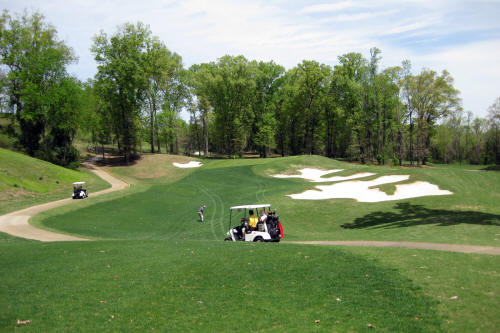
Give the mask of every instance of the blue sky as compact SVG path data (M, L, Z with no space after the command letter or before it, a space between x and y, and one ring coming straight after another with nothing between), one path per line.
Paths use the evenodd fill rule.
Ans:
M47 0L43 1L25 0L0 0L0 7L11 12L38 9L59 32L59 37L74 49L80 61L69 70L83 80L94 75L96 68L90 49L93 36L101 30L112 34L121 23L142 21L150 26L153 33L166 43L169 48L181 55L186 66L196 63L212 61L226 54L237 55L242 54L249 59L270 60L290 68L305 59L318 61L332 66L337 64L337 57L348 52L359 52L368 57L370 47L376 46L382 50L382 67L399 65L405 58L412 62L414 74L424 67L439 71L447 69L455 79L455 85L461 92L464 109L480 116L486 116L488 108L500 94L500 0L480 0L474 1L444 0L312 1L259 0L255 1L213 0L156 1L150 0L119 1L101 0Z

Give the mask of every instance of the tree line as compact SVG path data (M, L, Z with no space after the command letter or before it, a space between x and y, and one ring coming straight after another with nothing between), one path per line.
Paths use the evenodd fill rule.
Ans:
M404 160L417 165L433 161L437 162L500 163L500 98L490 107L487 119L476 118L469 112L464 114L459 96L450 73L424 69L414 74L409 61L403 61L401 66L380 68L381 50L372 48L368 59L359 53L348 53L338 57L338 63L334 67L307 59L289 70L274 62L249 60L242 56L224 56L214 61L184 68L181 56L171 50L142 23L121 25L111 36L103 31L95 35L91 50L97 63L97 74L86 82L81 82L67 73L66 67L77 59L74 52L58 39L55 28L45 22L40 13L11 16L5 11L0 19L1 66L0 79L2 110L14 115L16 127L3 129L16 137L18 145L29 153L62 165L69 165L79 157L72 145L75 135L86 136L103 151L106 144L115 143L127 163L139 156L143 142L147 142L152 153L218 154L234 157L250 151L265 157L274 154L282 155L317 154L354 161L402 164ZM181 111L189 113L189 121L180 117Z

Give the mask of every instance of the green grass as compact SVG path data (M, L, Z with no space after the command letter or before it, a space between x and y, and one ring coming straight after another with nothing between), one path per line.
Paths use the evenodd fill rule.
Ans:
M353 255L360 255L369 260L375 260L380 267L392 268L397 267L399 273L406 277L422 288L423 293L430 296L438 301L437 309L442 318L442 329L451 332L497 332L500 325L500 319L498 315L500 286L498 282L500 275L500 256L455 253L436 251L428 251L394 248L366 248L350 247L341 249ZM457 300L452 298L458 296Z
M375 262L337 249L277 244L265 246L216 242L119 241L113 242L35 244L0 244L2 265L0 291L0 330L12 330L17 319L32 320L32 324L22 328L27 331L150 331L154 329L160 331L281 331L294 332L369 331L368 324L383 332L429 332L440 331L441 321L435 310L438 303L392 268L378 268Z
M84 168L77 170L71 170L40 160L25 155L0 148L0 215L37 204L53 201L59 199L71 197L72 190L72 182L79 181L86 181L88 189L90 193L109 187L107 183Z
M500 176L497 172L473 172L461 167L408 168L353 165L315 156L302 156L279 159L202 160L204 167L197 169L177 169L170 166L173 161L186 162L182 157L166 155L143 159L133 166L106 168L134 184L129 190L93 198L40 214L32 220L36 225L100 240L95 242L43 244L0 235L0 309L0 331L12 331L17 319L34 321L21 329L28 331L168 331L266 331L307 332L311 331L462 332L498 332L498 278L499 256L465 254L389 248L344 248L286 244L237 244L221 242L228 227L229 206L250 203L271 203L279 212L284 223L286 240L345 239L427 241L498 246L500 237L498 204ZM455 193L450 195L380 203L360 203L349 199L314 201L293 200L285 195L311 189L316 185L301 179L275 179L268 175L296 170L304 167L346 170L336 175L348 175L359 172L373 172L377 175L410 174L410 180L425 180ZM207 206L205 224L198 223L196 210L204 202Z
M107 170L120 178L124 179L130 183L159 184L167 184L175 182L195 171L193 168L187 168L185 169L174 167L172 163L187 163L198 159L196 159L184 156L163 154L154 155L150 154L143 154L141 158L129 166L118 166L108 167Z
M498 227L500 223L499 190L500 174L493 172L474 172L458 169L429 169L374 167L348 164L314 156L276 159L221 161L204 161L206 167L195 170L177 172L178 181L167 183L173 178L168 176L143 180L141 193L132 191L120 200L106 201L78 211L78 216L71 216L55 211L39 216L34 222L46 227L88 237L116 239L182 239L221 240L228 228L230 206L251 203L270 203L277 208L284 223L287 239L294 240L360 240L384 240L417 241L498 246L500 242ZM316 185L301 179L276 179L269 175L305 166L347 169L338 175L346 175L362 171L373 171L377 175L364 179L370 179L386 174L411 174L410 180L425 180L451 191L454 195L424 197L407 200L372 203L362 203L349 199L317 200L293 200L285 195L311 189ZM201 204L207 204L207 224L198 224L196 211Z

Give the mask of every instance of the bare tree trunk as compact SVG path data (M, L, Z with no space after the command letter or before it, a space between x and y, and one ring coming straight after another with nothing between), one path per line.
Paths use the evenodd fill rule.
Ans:
M161 151L160 138L158 134L157 135L156 137L157 141L157 152L160 153L161 153Z
M154 139L154 120L153 113L151 110L150 115L150 135L151 149L151 153L153 153L155 152Z
M207 157L208 157L208 128L206 110L204 113L203 119L204 145L204 156Z

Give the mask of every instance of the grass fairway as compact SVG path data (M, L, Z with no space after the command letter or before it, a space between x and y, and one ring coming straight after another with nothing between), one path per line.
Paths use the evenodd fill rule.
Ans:
M393 269L381 268L360 256L352 255L338 249L278 244L233 244L213 242L117 241L111 242L39 244L35 243L11 244L0 244L3 253L0 292L0 329L7 331L12 329L17 319L31 319L33 324L22 328L27 331L150 331L154 329L160 331L285 331L289 332L332 331L369 331L368 324L375 326L378 331L395 332L431 332L440 331L441 320L436 313L436 301L422 293L420 289Z
M419 169L359 166L315 156L303 156L280 159L269 159L222 161L205 161L205 166L199 169L172 171L171 161L175 156L162 161L164 176L142 180L133 173L142 174L140 166L127 170L127 178L134 178L142 184L141 191L132 191L122 199L103 202L78 211L78 216L70 217L58 210L41 214L34 222L49 228L87 237L115 239L180 239L221 240L228 228L228 210L230 206L251 203L271 203L279 212L284 222L287 240L381 240L416 241L500 246L500 207L498 203L500 199L500 174L496 172L473 172L462 169L439 168ZM389 174L410 174L410 181L421 180L428 181L454 193L448 196L432 196L405 200L376 203L360 203L351 199L309 200L293 200L285 195L312 189L316 184L300 179L277 179L269 176L281 172L295 170L304 166L319 167L326 169L346 169L338 175L348 175L363 171L377 173L372 178ZM197 223L197 210L201 204L207 204L206 225ZM156 173L150 169L149 174Z
M380 267L397 268L400 274L409 279L422 288L423 293L430 296L438 301L437 309L442 318L442 330L452 332L498 332L500 321L498 314L500 303L498 297L500 290L499 278L500 256L455 253L436 251L426 251L396 248L369 248L343 247L342 250L355 255L360 255L369 260L375 260Z
M21 329L28 331L150 331L271 331L282 332L337 331L434 332L498 331L498 271L500 257L399 249L346 248L287 244L234 244L221 241L228 227L228 208L236 204L270 203L277 208L284 223L286 240L400 240L500 246L500 209L498 205L500 176L497 172L472 172L465 168L439 167L424 169L379 167L348 164L315 156L300 156L281 159L204 160L200 169L174 169L172 161L186 162L190 159L162 155L141 160L135 166L108 168L116 174L134 183L130 189L39 214L33 222L43 227L100 240L95 242L43 244L0 235L0 309L0 330L11 331L17 319L34 321ZM428 197L381 203L361 203L347 199L312 201L293 200L285 195L312 189L315 185L304 180L270 178L271 174L294 171L303 167L318 167L324 169L346 169L336 175L345 176L360 172L373 172L379 175L410 174L410 180L428 181L454 193L450 196ZM202 203L207 204L206 223L198 223L196 211ZM382 191L392 192L391 186L383 186Z
M78 181L83 181L87 182L87 187L91 193L110 187L107 183L84 168L77 170L71 170L40 160L25 155L0 148L0 215L13 211L39 204L65 198L70 198L73 191L72 183Z

